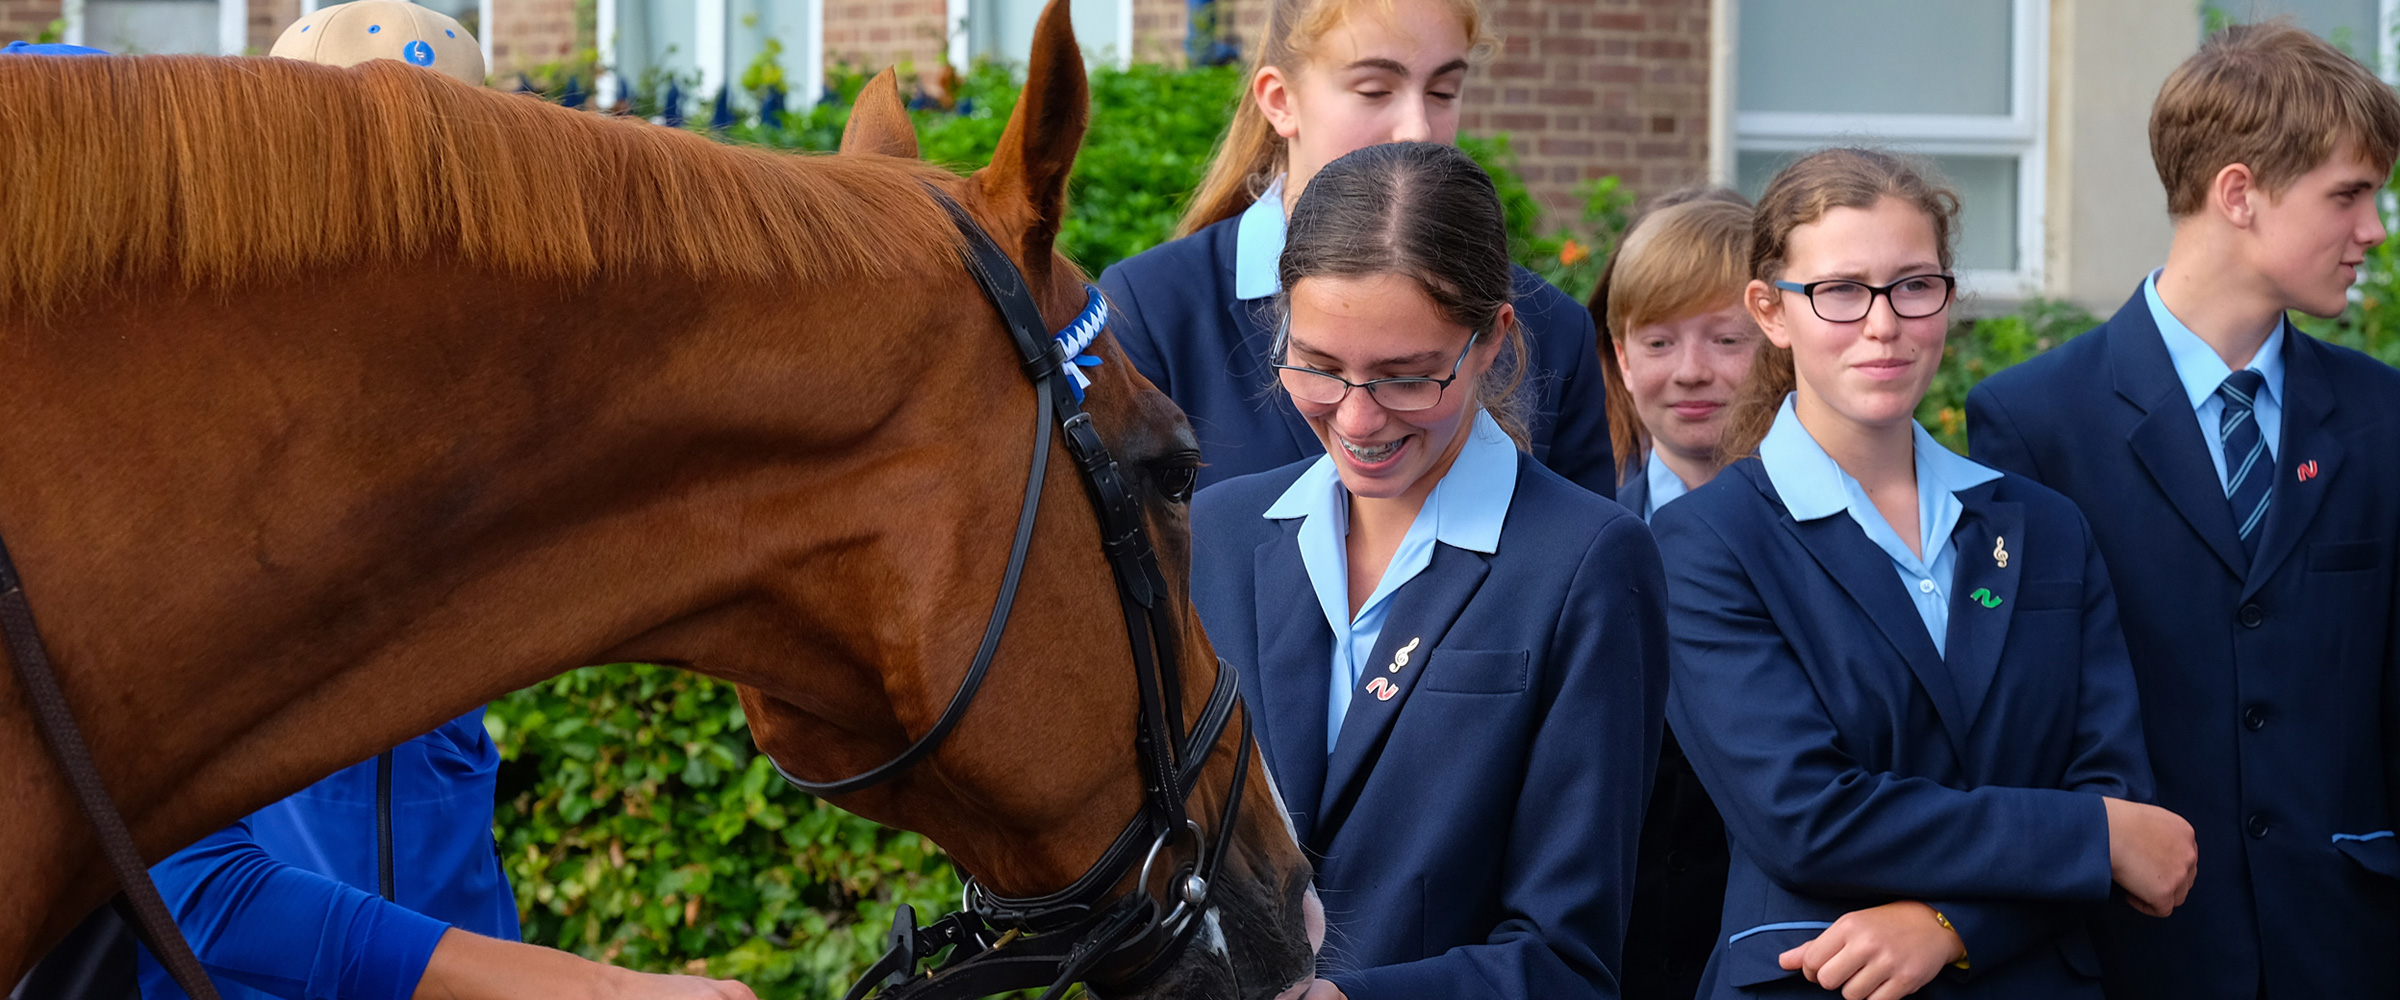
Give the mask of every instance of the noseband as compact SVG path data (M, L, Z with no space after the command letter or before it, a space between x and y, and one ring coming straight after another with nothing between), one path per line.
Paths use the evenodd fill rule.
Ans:
M845 1000L861 1000L880 986L885 1000L983 997L1045 987L1041 1000L1058 1000L1074 982L1099 977L1115 989L1135 989L1152 981L1174 962L1200 926L1230 843L1249 769L1247 710L1233 776L1212 838L1188 815L1185 799L1240 703L1234 668L1220 659L1213 689L1187 736L1164 578L1143 526L1140 503L1081 406L1085 381L1077 367L1098 363L1083 352L1106 323L1106 300L1087 287L1087 308L1064 332L1051 336L1021 272L980 226L947 194L928 188L964 239L964 265L1002 317L1037 396L1036 431L1030 471L1003 580L974 659L940 718L897 757L852 778L824 783L805 781L776 766L788 784L823 799L846 795L885 782L931 755L969 709L994 658L1019 587L1047 471L1054 421L1094 506L1129 637L1139 692L1135 742L1144 788L1143 806L1096 862L1069 887L1037 898L1006 897L967 877L960 911L919 928L911 906L898 906L887 951L849 991ZM1198 854L1169 875L1166 906L1147 891L1156 867L1176 843L1188 838ZM1133 891L1112 901L1108 895L1139 864ZM931 970L919 970L946 947L951 953Z

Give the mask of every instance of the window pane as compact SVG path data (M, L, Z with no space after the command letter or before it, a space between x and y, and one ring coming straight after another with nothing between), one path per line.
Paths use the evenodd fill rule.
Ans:
M2012 0L1739 0L1736 110L1820 113L2010 114Z
M1035 0L971 0L968 27L970 49L975 56L1022 64L1029 58L1034 29L1044 4ZM1116 52L1125 0L1071 0L1070 11L1076 34L1087 63L1111 56L1121 59L1128 54Z
M660 101L671 83L681 88L686 103L703 96L694 92L700 79L696 59L697 27L694 0L628 0L617 5L614 32L615 70L626 87ZM610 26L602 25L602 52L610 52ZM683 111L695 114L696 105L685 103Z
M2016 246L2018 203L2018 158L2009 156L1937 156L1929 158L1962 200L1958 230L1954 235L1955 267L1964 270L2015 270L2021 260ZM1743 151L1736 156L1736 184L1747 196L1756 199L1777 170L1803 153Z
M2379 59L2378 32L2380 0L2219 0L2216 6L2235 20L2253 23L2284 15L2290 15L2299 26L2326 38L2371 68L2376 67Z
M774 62L784 75L783 88L798 108L813 102L823 89L822 81L804 80L810 0L728 0L727 73L737 90L743 88L743 76L765 53L770 39L780 47Z
M84 9L84 43L117 54L218 53L219 3L190 0L87 0Z

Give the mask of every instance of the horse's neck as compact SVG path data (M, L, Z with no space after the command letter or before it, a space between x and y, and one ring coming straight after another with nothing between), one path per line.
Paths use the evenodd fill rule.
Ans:
M571 289L428 269L372 270L272 288L154 299L0 334L0 518L47 641L107 778L146 852L155 856L501 693L613 652L740 587L737 529L762 475L811 476L811 454L867 436L902 388L828 337L761 343L759 316L777 310L790 330L812 326L806 289L751 304L667 282L603 281ZM58 931L98 897L65 861L89 861L80 825L37 756L11 681L0 687L0 742L28 808L0 817L0 879L16 902L0 903L0 973L45 919ZM807 392L812 365L844 381L843 393ZM836 309L861 296L826 290L815 298Z

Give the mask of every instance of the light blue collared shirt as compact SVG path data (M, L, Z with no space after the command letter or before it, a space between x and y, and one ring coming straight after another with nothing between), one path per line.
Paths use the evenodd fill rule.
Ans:
M1278 176L1251 206L1242 213L1237 224L1235 292L1238 299L1251 300L1272 296L1280 290L1279 259L1286 243L1287 221L1281 202L1284 177Z
M2224 405L2216 390L2233 371L2216 351L2169 311L2158 295L2156 283L2160 271L2154 270L2144 284L2145 299L2177 374L2196 413L2206 447L2223 488L2228 476L2223 442L2218 430ZM2280 446L2280 400L2285 380L2281 355L2289 323L2279 320L2276 327L2245 368L2260 373L2265 386L2254 398L2253 415L2272 463Z
M1647 509L1641 513L1645 521L1650 521L1661 507L1687 493L1689 489L1680 477L1659 460L1653 447L1645 461L1645 475L1647 483Z
M1911 552L1854 479L1831 458L1798 421L1792 396L1788 394L1772 427L1759 449L1759 456L1773 486L1796 521L1810 521L1847 511L1871 540L1888 555L1935 646L1944 656L1956 551L1950 536L1964 510L1955 493L1998 478L2001 474L1949 451L1912 420L1921 541L1920 549L1930 560Z
M1338 743L1342 722L1387 618L1392 595L1429 566L1437 542L1486 554L1495 553L1517 479L1517 451L1512 441L1488 414L1478 411L1469 436L1445 477L1433 487L1377 585L1356 616L1350 616L1346 549L1348 495L1329 456L1322 457L1299 476L1263 515L1269 519L1305 518L1298 534L1299 553L1333 636L1327 719L1327 753Z

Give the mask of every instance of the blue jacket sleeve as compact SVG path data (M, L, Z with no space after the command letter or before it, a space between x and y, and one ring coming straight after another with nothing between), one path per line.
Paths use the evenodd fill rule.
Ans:
M2138 698L2129 657L2119 626L2113 590L2102 556L2086 524L2082 647L2083 669L2074 755L2063 782L2071 790L2144 802L2153 801L2154 787L2140 724ZM2087 920L2095 911L2093 904L2032 903L1984 899L1929 902L1948 917L1966 945L1970 962L1969 977L1998 967Z
M1675 555L1675 572L1669 589L1673 679L1668 705L1669 719L1737 843L1769 878L1797 893L1818 896L1879 896L1930 900L1955 897L2086 902L2105 901L2111 885L2104 808L2098 795L2055 788L1982 787L1959 790L1922 777L1868 770L1847 752L1798 654L1776 625L1748 573L1716 531L1680 503L1660 509L1656 528L1662 549Z
M151 871L171 912L210 975L291 1000L410 1000L438 942L449 926L352 886L277 862L259 846L245 821L219 831L155 864Z
M1623 937L1631 903L1640 825L1660 744L1666 673L1663 573L1655 545L1638 519L1624 514L1598 532L1575 572L1550 645L1549 668L1561 677L1534 739L1508 842L1506 886L1498 907L1501 919L1486 941L1418 961L1327 975L1353 1000L1570 1000L1618 996Z

